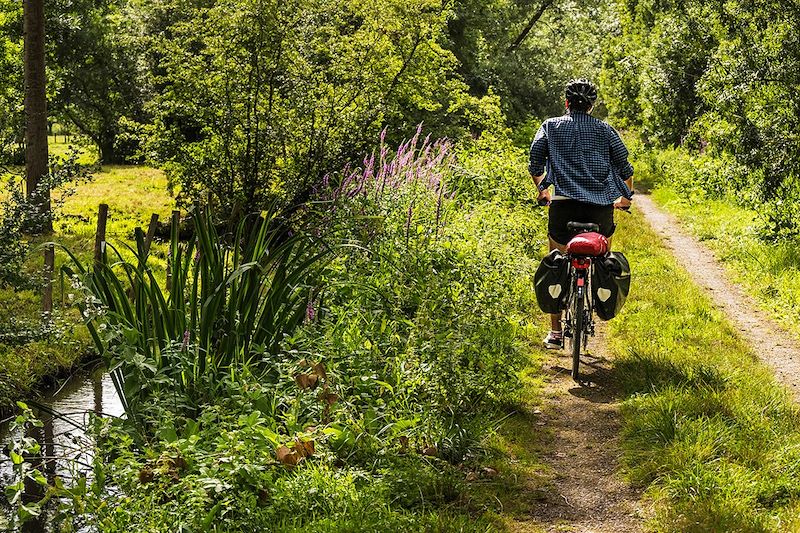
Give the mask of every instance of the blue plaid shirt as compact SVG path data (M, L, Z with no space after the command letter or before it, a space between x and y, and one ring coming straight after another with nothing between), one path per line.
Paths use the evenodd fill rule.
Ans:
M631 199L632 192L623 181L633 176L633 168L628 159L628 151L617 132L608 124L584 112L572 111L566 115L545 120L531 144L529 170L532 176L541 176L547 170L546 176L539 188L555 184L555 195L601 206L610 205L621 196Z

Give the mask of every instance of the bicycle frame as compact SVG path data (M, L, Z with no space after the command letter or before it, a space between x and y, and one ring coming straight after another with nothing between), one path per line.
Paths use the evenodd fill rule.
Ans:
M594 336L595 330L593 315L592 288L593 257L568 255L570 263L570 294L567 307L563 321L563 329L565 337L571 339L572 359L572 378L577 382L580 378L579 370L581 347L585 348L590 336Z

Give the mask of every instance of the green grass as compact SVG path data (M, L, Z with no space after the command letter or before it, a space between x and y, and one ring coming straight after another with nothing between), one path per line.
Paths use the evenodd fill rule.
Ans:
M711 248L737 282L742 284L758 303L800 338L800 241L789 240L776 243L766 242L758 237L760 225L757 213L724 200L706 199L691 201L682 197L675 191L665 186L658 186L653 193L653 198L659 205L678 218L691 233Z
M623 407L625 422L623 441L625 468L632 481L649 487L648 494L659 503L651 527L654 531L789 531L798 529L797 512L800 501L800 413L788 394L749 349L701 291L679 267L638 213L634 218L623 220L615 241L628 253L633 270L631 295L621 316L611 322L610 344L617 357L614 369L628 398Z
M526 531L535 532L531 520L536 514L537 509L552 491L553 478L558 474L542 462L541 456L557 445L549 429L536 424L542 417L533 413L541 407L544 383L541 368L544 356L542 350L536 349L529 353L529 365L521 372L522 387L512 413L486 440L487 458L481 468L476 468L477 480L467 484L465 500L467 507L493 523L498 531L514 531L521 522L526 522ZM526 335L531 345L538 344L544 333L544 327L539 325L526 327ZM482 469L489 467L497 472L496 477L488 477Z
M65 157L75 149L79 151L78 163L82 165L95 165L99 159L99 149L87 139L83 137L74 135L65 138L60 135L48 137L48 151L51 156Z
M761 237L770 205L765 203L758 212L742 207L742 203L728 193L732 185L726 181L726 162L710 155L694 156L682 149L647 150L633 142L638 189L650 191L657 204L676 217L689 232L710 247L722 262L734 281L742 285L757 301L760 305L800 338L800 285L797 281L800 270L800 240L788 238L779 242L771 242ZM738 196L752 195L753 191L735 191ZM710 198L706 190L716 191Z
M67 247L84 260L90 260L93 253L95 231L99 203L109 204L109 218L107 228L107 241L122 249L121 243L133 241L134 227L139 226L146 228L152 213L158 213L161 221L168 222L175 201L167 192L167 179L160 170L141 166L104 166L89 183L81 184L64 204L61 217L56 221L54 236L32 239L33 252L28 262L31 271L42 267L42 251L34 246L49 239ZM42 341L25 343L21 345L0 344L0 407L29 394L44 378L64 373L79 363L89 351L89 339L82 325L68 330L62 342L55 343ZM0 322L7 323L13 319L34 328L40 321L41 297L37 292L0 289ZM160 279L166 264L167 246L157 241L152 248L152 263ZM58 307L62 301L67 303L72 290L68 281L57 278L54 288L54 299ZM56 252L56 273L66 259L64 252ZM51 151L65 150L63 146L51 144ZM65 320L66 327L71 320Z

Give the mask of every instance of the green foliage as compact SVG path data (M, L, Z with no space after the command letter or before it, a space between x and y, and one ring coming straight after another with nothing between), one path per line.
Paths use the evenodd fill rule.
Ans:
M164 289L148 266L148 253L142 232L136 234L135 263L128 262L114 249L119 261L112 263L104 261L89 270L71 253L75 269L64 267L73 282L86 288L86 298L78 302L97 349L112 372L115 384L130 420L140 423L152 397L171 396L178 412L196 413L199 405L221 395L220 389L228 375L233 381L239 373L261 376L273 368L281 340L304 320L314 269L324 252L314 251L312 243L302 232L290 236L272 212L255 220L243 219L229 244L218 235L209 212L198 209L193 213L194 236L185 246L179 242L179 227L173 225L170 246L171 278Z
M450 48L459 61L459 71L469 86L471 94L480 95L495 94L500 97L503 109L511 124L516 128L532 115L538 117L561 114L564 109L564 85L570 78L583 77L594 78L599 70L597 58L600 48L600 39L606 23L604 16L605 7L581 0L543 0L535 1L513 0L478 1L474 0L457 0L453 5L453 13L447 24L447 36ZM533 136L522 142L529 144Z
M622 124L639 127L645 138L663 145L674 145L683 141L693 123L705 110L704 102L698 93L696 85L707 69L717 38L709 29L710 8L700 2L689 1L664 3L648 1L631 3L619 1L615 14L619 17L616 32L610 36L604 60L602 77L606 103L613 116L621 120Z
M36 285L36 277L25 271L23 267L29 247L25 234L50 225L60 216L63 204L74 192L74 186L91 179L90 170L77 163L78 154L74 150L65 158L51 158L49 173L40 179L37 190L27 198L22 189L23 183L19 176L11 175L6 178L7 196L0 201L0 287L30 288ZM35 204L34 198L39 198L45 195L51 199L51 211L42 214Z
M0 5L0 81L0 139L0 165L11 164L18 164L22 161L23 153L23 125L24 115L21 108L23 87L22 48L22 5L12 1L2 1Z
M319 281L324 290L310 292L296 282L297 312L306 323L295 329L288 327L270 351L254 346L254 333L228 319L235 308L242 323L264 301L275 274L262 277L264 298L242 296L254 261L244 251L238 261L229 243L259 239L203 240L214 231L210 218L195 217L195 224L204 224L188 244L171 246L174 269L169 295L160 290L146 257L107 262L82 277L94 295L82 304L107 358L123 377L128 400L140 409L126 420L95 420L93 433L98 437L93 476L46 489L64 507L62 527L75 518L104 531L192 529L298 531L492 531L497 528L467 505L464 469L477 469L486 453L487 441L520 394L519 369L528 362L523 352L528 333L523 328L534 305L530 276L543 241L542 218L524 203L524 152L508 145L498 158L488 153L488 137L479 150L463 145L455 155L450 142L424 140L419 135L391 151L384 142L361 166L332 175L303 215L322 220L326 238L345 239ZM503 184L472 189L463 184L463 200L449 187L468 175L489 171ZM130 426L135 419L147 421L147 438ZM263 239L288 238L260 227ZM279 249L271 247L266 259L281 262ZM285 253L283 263L291 273L293 254ZM197 309L197 328L191 326L192 309ZM223 356L240 357L222 367ZM194 377L204 363L207 376ZM202 345L205 331L213 340Z
M483 129L500 121L495 99L473 99L454 75L455 58L438 43L447 12L431 0L368 2L297 0L289 3L270 0L224 1L196 8L184 6L169 24L159 45L158 83L163 88L153 105L156 121L151 146L156 159L164 163L173 181L181 185L181 197L191 199L210 191L225 215L248 212L277 198L292 206L307 200L311 189L324 174L365 152L384 125L397 132L424 120L439 132L458 135L466 128Z
M797 4L772 1L758 3L684 0L680 2L618 2L615 7L620 19L617 31L609 39L604 64L603 81L609 92L608 104L613 115L626 125L640 128L646 141L663 146L683 144L693 150L719 157L717 162L704 161L701 172L718 175L719 179L703 180L709 194L718 195L721 188L732 189L742 184L746 197L770 204L769 224L764 235L771 238L790 237L800 232L796 215L800 193L800 154L794 141L800 122L800 104L795 96L800 48L793 31L799 12Z
M315 346L336 369L348 369L352 376L343 396L351 399L354 423L375 435L378 429L407 425L405 434L417 437L423 446L435 444L440 454L458 462L476 448L470 435L483 433L474 417L483 417L518 388L516 370L520 364L514 317L533 304L529 281L534 269L526 245L536 242L528 210L513 211L499 194L496 201L468 206L450 198L450 184L472 176L462 168L485 169L484 152L464 150L457 165L448 154L449 145L423 143L418 148L416 136L392 155L382 148L375 172L369 160L365 168L347 174L332 196L344 234L365 244L367 250L355 250L334 263L332 277L344 286L325 298L325 315L319 326L324 333ZM509 178L519 172L518 159L500 158L491 162ZM357 274L358 286L344 282ZM369 419L376 421L375 434L370 428ZM436 161L450 162L443 169Z
M49 0L46 7L47 21L48 71L51 81L48 87L50 98L50 113L73 125L99 147L102 163L113 164L131 161L138 150L137 142L132 144L125 135L131 120L144 120L144 104L147 84L140 65L139 32L137 21L126 2L111 0L101 2Z
M451 185L463 201L496 201L507 202L513 205L520 204L534 204L536 196L527 168L527 151L519 148L508 138L485 131L480 138L467 143L463 143L457 147L457 160ZM535 134L535 130L527 140L529 144Z

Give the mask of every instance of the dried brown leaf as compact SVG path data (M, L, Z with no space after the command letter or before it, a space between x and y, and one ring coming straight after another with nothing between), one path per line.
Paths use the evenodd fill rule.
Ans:
M330 405L334 404L340 397L335 393L330 392L327 388L321 392L319 396L320 400Z
M294 379L296 383L301 389L305 389L309 387L308 378L306 374L297 374Z
M312 369L313 373L320 377L322 379L327 379L327 376L325 367L323 363L319 362L314 365L313 365Z
M293 446L295 452L302 458L309 457L313 455L315 450L314 440L303 441L297 438Z
M298 455L296 451L292 450L286 446L282 445L276 450L276 454L277 458L281 463L292 466L296 465L300 460L302 458Z

